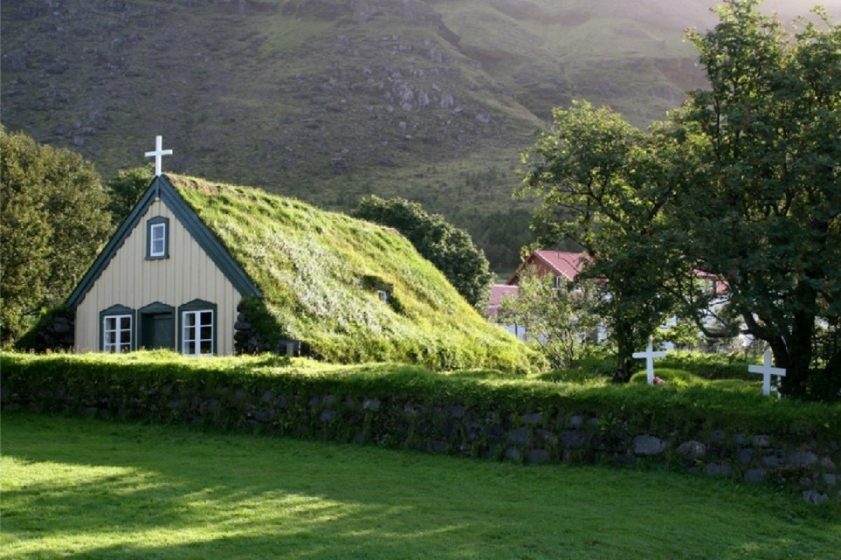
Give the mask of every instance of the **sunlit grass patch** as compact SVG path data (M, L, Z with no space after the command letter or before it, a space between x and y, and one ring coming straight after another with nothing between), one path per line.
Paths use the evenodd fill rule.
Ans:
M618 471L601 468L525 467L351 446L192 431L188 429L16 414L4 416L0 478L3 558L34 558L67 555L83 558L481 558L836 558L841 544L841 522L790 497L763 489L660 471Z

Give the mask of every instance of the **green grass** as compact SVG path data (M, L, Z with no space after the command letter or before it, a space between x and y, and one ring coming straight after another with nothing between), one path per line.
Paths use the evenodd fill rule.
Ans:
M342 445L201 432L188 429L18 414L3 416L2 447L0 557L22 559L70 556L77 558L384 558L534 558L752 558L837 558L841 545L841 522L825 511L811 508L793 498L758 488L659 471L619 471L600 468L524 467Z
M745 386L751 386L761 378L748 372L748 365L760 363L758 357L749 357L743 354L728 354L681 350L674 350L655 362L655 369L658 375L665 370L680 370L700 383L705 380L742 380L748 382ZM572 367L545 372L539 375L542 380L579 383L585 382L606 384L612 377L616 368L615 359L604 348L575 362ZM644 362L640 360L635 363L644 370Z

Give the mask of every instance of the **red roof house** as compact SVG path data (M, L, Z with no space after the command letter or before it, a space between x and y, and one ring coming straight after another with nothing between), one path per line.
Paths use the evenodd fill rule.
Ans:
M549 250L537 250L524 260L508 280L507 285L518 285L521 273L525 268L530 266L535 268L538 274L550 274L555 277L560 277L568 281L573 281L583 268L583 264L590 259L584 253Z
M496 320L503 297L515 297L519 296L519 281L521 273L525 268L530 266L535 268L538 274L549 274L564 281L572 282L581 270L584 262L590 258L583 253L567 252L551 250L539 250L534 252L523 262L519 266L505 284L494 284L491 288L489 301L486 313L487 317L492 320Z

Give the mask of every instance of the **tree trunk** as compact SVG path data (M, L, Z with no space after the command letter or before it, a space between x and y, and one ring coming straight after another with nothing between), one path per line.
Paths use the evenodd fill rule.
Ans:
M786 395L797 396L806 396L809 383L810 369L813 349L812 345L815 328L815 314L814 309L817 292L806 282L802 280L798 285L794 294L799 310L795 312L790 332L785 341L787 360L780 366L786 368L786 376L782 379L781 392Z
M620 322L615 325L615 334L617 345L617 366L613 378L613 382L626 383L630 380L633 366L633 359L632 355L634 351L633 329L628 325Z

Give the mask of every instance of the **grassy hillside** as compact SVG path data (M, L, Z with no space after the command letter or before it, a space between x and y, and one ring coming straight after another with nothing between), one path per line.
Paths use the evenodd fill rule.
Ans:
M704 83L691 47L681 40L685 26L704 27L715 21L706 9L716 0L599 0L207 0L66 0L5 3L1 20L3 124L11 130L22 129L42 142L72 147L94 161L105 175L140 164L156 133L176 152L166 165L176 171L282 190L327 208L350 208L363 193L406 196L468 228L497 267L514 267L519 246L526 241L527 210L509 199L517 180L518 153L532 142L532 132L543 124L552 107L580 97L611 105L642 126L680 102L684 91ZM774 7L791 7L792 1L776 0Z
M308 342L317 353L333 361L393 360L425 364L436 368L489 367L523 371L531 368L537 356L511 336L482 318L455 290L433 265L420 256L408 240L392 230L338 213L323 211L296 200L273 195L258 189L217 184L195 178L171 175L170 179L177 190L215 232L263 292L267 308L280 330L295 338ZM381 301L376 293L379 287L391 292L387 302Z

